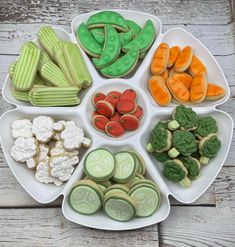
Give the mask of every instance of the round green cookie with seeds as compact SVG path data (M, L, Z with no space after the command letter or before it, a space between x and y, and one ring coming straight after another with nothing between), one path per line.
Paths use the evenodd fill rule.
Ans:
M209 158L211 158L215 157L219 150L221 146L221 142L218 138L216 134L209 134L209 135L203 138L199 143L199 151L202 156Z
M205 116L207 117L200 118L198 122L198 127L194 131L195 136L196 136L201 139L202 138L207 136L208 134L217 133L218 129L216 122L214 118L210 116Z
M177 130L173 132L172 139L173 146L184 156L188 156L193 153L197 151L197 142L194 135L190 132L182 130Z
M179 182L183 180L187 175L187 170L184 166L182 162L178 159L173 159L175 160L169 160L164 163L163 174L167 179L173 182Z
M178 106L174 109L172 117L175 121L176 119L180 125L180 128L184 130L193 130L197 128L198 124L198 117L196 113L191 109L193 108L188 108L183 105L179 105L181 106Z

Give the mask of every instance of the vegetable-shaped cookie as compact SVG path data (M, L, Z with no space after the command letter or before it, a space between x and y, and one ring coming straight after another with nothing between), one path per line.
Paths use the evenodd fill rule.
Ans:
M121 47L121 44L119 36L115 28L110 25L106 24L108 25L105 25L105 43L100 57L98 58L94 58L93 61L95 65L98 69L100 69L109 65L114 62L119 55Z
M125 131L123 127L119 122L115 121L111 121L107 123L105 127L105 132L110 136L115 138L119 137L124 134L124 130Z
M112 11L101 11L89 17L89 18L86 23L87 28L102 27L106 24L110 24L114 26L117 29L121 31L127 31L128 29L128 27L124 19L119 13Z
M179 73L186 71L190 65L192 60L193 55L193 51L192 47L188 46L184 47L180 54L178 56L176 60L174 68L176 72L181 72Z
M166 152L160 153L154 152L153 155L154 158L159 161L164 162L170 159L170 155L169 157L167 150Z
M169 121L160 121L154 126L154 130L159 129L157 128L162 128L167 130L168 129L168 125Z
M200 174L200 164L198 160L194 158L190 157L180 157L180 158L188 172L187 175L190 180L194 180L194 179L198 178L198 177Z
M21 119L23 120L15 120L12 124L12 136L13 138L24 137L32 137L32 124L30 120L26 119Z
M224 97L226 92L225 92L224 88L223 88L218 85L210 83L208 83L207 87L206 100L216 100Z
M169 53L170 51L169 58L167 66L169 68L173 66L177 58L180 53L180 47L178 46L173 46L172 48L171 46Z
M100 188L97 184L90 180L80 180L72 190L69 196L69 201L72 208L79 213L87 215L90 215L96 213L102 206L102 204L103 194Z
M160 76L166 81L167 80L169 76L169 72L167 68Z
M188 69L189 73L193 76L194 76L198 73L201 72L205 74L207 73L205 65L203 64L199 58L195 55L193 55L191 63Z
M48 158L49 150L50 152L50 147L48 145L44 144L39 144L39 150L38 154L35 158L37 162L39 162L43 161L43 160Z
M187 175L187 170L184 166L182 162L178 159L173 159L175 160L169 160L164 163L163 170L163 175L169 180L173 182L179 182L183 180Z
M171 95L168 89L164 83L162 82L162 78L159 76L152 76L149 80L149 89L152 96L157 103L162 106L166 106L170 104L172 97L171 99Z
M177 130L173 132L172 139L172 143L178 152L184 156L188 156L193 153L197 151L197 143L195 137L191 132L187 131L179 130Z
M102 69L101 70L100 72L104 75L111 78L116 77L123 77L131 72L135 67L137 63L139 55L139 49L135 46L130 50L123 56L115 61L114 63Z
M221 142L218 138L216 134L209 134L209 135L200 140L199 145L199 151L201 155L206 157L211 158L215 157L219 150L221 146Z
M218 129L216 122L214 118L210 116L206 116L199 119L198 123L198 127L194 131L195 136L196 136L201 139L201 138L205 137L209 134L213 133L217 133Z
M183 105L179 105L181 106L177 106L174 110L172 116L173 119L177 120L180 125L180 127L184 130L193 130L197 128L198 124L198 117L196 113L191 109L193 108L188 108Z
M184 73L173 73L172 77L173 77L177 80L181 82L189 89L190 89L192 80L192 76L188 75L190 74Z
M126 24L128 25L129 29L131 29L134 34L135 38L140 31L141 31L141 27L135 22L131 20L125 20Z
M93 57L98 57L101 55L102 51L102 46L94 39L92 35L89 31L84 23L81 23L77 29L76 33L77 39L79 43L83 49L86 53Z
M156 33L155 28L152 21L150 20L148 20L145 24L143 28L133 40L124 46L122 48L124 52L126 52L133 49L133 48L137 46L139 48L140 52L143 52L149 49L151 46L155 38Z
M92 123L96 130L97 129L98 131L105 132L105 130L106 124L110 122L110 120L106 117L102 115L97 115L92 118Z
M169 79L168 77L167 84L168 88L170 91L174 99L181 103L188 103L190 95L188 88L179 80L174 77L170 77Z
M24 138L25 137L20 137L16 139L10 151L11 156L13 157L15 161L20 162L24 162L29 159L36 156L39 150L38 149L38 143L36 139L32 137L28 137Z
M199 103L203 101L205 99L207 91L207 81L205 76L206 75L200 72L193 78L190 89L190 100L194 103Z
M168 44L164 43L161 43L157 49L152 59L151 64L151 72L155 75L160 75L166 70L169 58L169 48Z
M156 128L151 131L149 138L148 143L146 147L148 152L153 152L162 153L165 151L169 150L171 146L171 132L165 129L161 128Z

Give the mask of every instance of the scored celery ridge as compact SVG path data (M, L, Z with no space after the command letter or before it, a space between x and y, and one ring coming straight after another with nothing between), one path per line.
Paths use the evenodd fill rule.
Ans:
M81 53L79 48L76 44L72 43L66 43L63 48L63 51L67 66L73 79L73 80L77 86L84 88L86 88L90 86L92 82L92 79L86 65L84 61Z
M22 49L18 60L17 61L15 69L12 80L12 85L13 83L14 88L20 91L27 91L31 89L33 85L34 80L37 70L38 65L40 58L41 53L40 49L36 48L37 47L32 47L26 43Z

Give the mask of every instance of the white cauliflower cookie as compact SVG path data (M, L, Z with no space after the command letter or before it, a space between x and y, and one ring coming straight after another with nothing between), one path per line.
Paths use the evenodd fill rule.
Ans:
M39 144L39 152L37 156L36 155L36 160L39 162L43 160L48 157L49 151L50 151L50 147L48 145L44 144Z
M76 156L80 153L79 152L78 150L70 151L66 151L64 148L62 141L57 141L53 147L51 148L50 152L50 156L54 156L64 154L68 156Z
M64 125L65 121L61 120L62 121L54 122L53 125L53 129L55 132L59 132L63 131L64 127Z
M37 158L31 158L27 160L26 159L26 164L28 168L33 169L35 169L36 168L38 163L36 159Z
M48 159L47 159L40 162L39 163L36 168L35 179L39 182L48 184L49 183L53 183L57 186L61 186L62 184L62 182L56 178L52 177L50 174L50 167L48 161Z
M10 153L11 155L14 159L15 160L19 162L24 162L29 159L33 157L37 156L38 152L39 152L38 143L36 139L32 137L26 137L28 138L20 137L15 140L14 144L11 149Z
M15 120L12 124L12 137L16 139L16 138L21 137L31 137L33 136L32 131L32 124L30 120L26 119L21 119L23 120Z
M55 135L53 137L53 141L60 141L61 139L61 134L59 133L55 133Z
M65 155L58 155L60 156L55 156L51 157L49 161L49 165L51 169L50 174L51 176L57 178L61 181L67 181L71 176L74 170L70 157L69 157Z
M76 125L70 124L65 127L65 128L61 133L61 138L63 142L63 145L65 149L70 151L75 149L79 149L83 143L85 138L85 142L87 142L87 139L90 140L84 136L84 134L83 130ZM90 144L91 146L91 143Z
M46 143L50 141L54 134L53 125L54 121L51 117L43 116L39 116L33 119L32 129L32 133L37 137L35 138L41 143Z

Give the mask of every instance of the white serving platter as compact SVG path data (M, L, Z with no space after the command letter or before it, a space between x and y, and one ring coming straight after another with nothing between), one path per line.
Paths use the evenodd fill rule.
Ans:
M50 107L46 108L34 107L27 103L16 100L11 93L11 83L8 75L6 79L2 91L4 99L17 107L15 109L7 112L2 115L0 119L0 125L1 127L0 136L2 148L7 162L9 166L16 178L25 190L36 200L41 203L48 203L63 195L62 212L67 219L78 224L94 228L108 230L128 230L135 229L151 225L163 221L168 215L170 211L169 195L173 196L179 201L185 203L191 203L198 199L208 188L219 172L227 156L231 142L233 127L233 122L231 118L227 113L217 110L216 106L220 105L228 100L230 94L228 84L222 71L216 60L202 43L183 29L177 28L171 29L164 34L161 33L162 22L155 16L139 12L127 10L114 10L126 18L131 19L143 26L146 20L151 19L153 22L158 34L151 48L146 56L132 75L123 79L109 79L105 78L99 74L92 64L88 56L82 51L83 56L91 74L93 81L93 85L82 94L82 102L79 106L71 107ZM216 119L219 130L218 135L222 143L222 146L218 154L207 166L202 168L202 174L200 178L193 182L190 188L182 188L178 185L172 183L164 178L161 174L162 164L153 159L146 151L145 148L149 134L151 130L157 121L170 118L173 107L177 106L174 102L167 107L161 107L155 103L150 94L147 86L149 77L151 76L149 66L156 49L161 42L166 42L171 46L176 44L182 46L189 45L194 48L194 53L199 56L207 68L209 81L222 86L225 88L226 94L224 98L216 101L208 101L195 105L189 105L200 115L211 115ZM89 216L82 215L72 210L68 201L68 197L72 187L77 181L83 177L83 162L86 153L98 147L104 147L114 152L122 150L135 150L141 154L145 160L147 169L147 176L155 181L160 187L162 198L162 202L160 208L152 216L145 218L136 218L128 222L118 222L109 218L101 211L95 215ZM87 136L91 138L93 143L89 150L83 150L80 155L81 160L69 181L59 188L53 185L41 184L34 179L34 172L30 170L25 166L14 161L10 155L10 149L13 144L13 138L11 138L11 125L14 120L26 118L32 119L39 115L47 115L52 117L56 120L73 120L79 124L84 130ZM108 136L95 130L91 124L91 113L93 109L91 98L92 94L96 91L108 92L114 90L119 90L121 91L127 88L132 88L137 91L138 99L138 103L144 108L144 115L141 121L140 128L134 132L125 133L121 138L115 139ZM78 16L73 19L71 26L72 33L70 34L64 30L59 28L53 28L60 38L64 40L70 40L76 43L76 29L81 22L85 22L88 18L96 12L92 12ZM33 40L38 44L37 39Z

